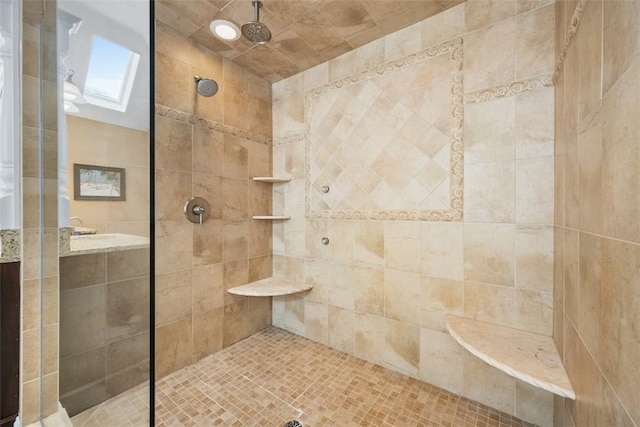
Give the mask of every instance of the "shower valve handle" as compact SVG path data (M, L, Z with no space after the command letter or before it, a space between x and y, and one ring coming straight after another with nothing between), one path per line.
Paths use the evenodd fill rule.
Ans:
M199 216L199 223L202 224L203 220L203 215L205 214L206 210L205 208L199 205L195 205L192 210L194 214Z
M194 223L201 224L207 219L210 213L209 204L204 198L196 197L186 202L184 209L184 213L186 218L190 221Z

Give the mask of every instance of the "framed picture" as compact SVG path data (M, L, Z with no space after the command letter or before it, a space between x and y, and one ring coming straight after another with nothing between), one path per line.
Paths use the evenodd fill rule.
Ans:
M89 201L122 201L126 200L126 169L101 166L80 164L74 164L74 200Z

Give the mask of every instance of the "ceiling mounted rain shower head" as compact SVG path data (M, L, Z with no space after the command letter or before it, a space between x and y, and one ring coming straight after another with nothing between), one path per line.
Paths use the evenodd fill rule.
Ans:
M266 44L271 38L270 30L264 24L259 21L259 10L263 3L259 0L255 0L251 2L254 7L254 20L246 23L241 27L242 35L248 40L257 44Z
M197 87L197 92L201 95L206 97L210 97L216 94L218 90L218 84L214 80L207 78L203 78L199 76L195 76L194 81Z

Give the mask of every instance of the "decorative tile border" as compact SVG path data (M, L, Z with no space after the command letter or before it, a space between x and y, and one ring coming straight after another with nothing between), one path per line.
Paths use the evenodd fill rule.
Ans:
M356 74L310 90L305 93L305 217L310 218L356 219L395 220L438 221L463 221L463 187L464 161L463 126L464 109L463 100L464 89L463 84L463 39L459 38L430 47L396 60L390 61ZM312 187L310 177L310 157L311 153L310 128L307 118L310 114L311 102L314 98L324 93L352 85L376 76L402 69L406 67L445 54L450 54L452 62L451 87L452 102L451 106L450 177L450 205L448 209L434 210L329 210L315 211L311 210L311 195Z
M473 92L466 93L464 96L464 100L465 104L484 102L496 99L512 96L526 92L534 91L543 88L554 86L553 75L545 75L547 76L538 77L511 83L510 84L498 86Z
M193 124L201 128L205 128L228 135L230 135L267 145L271 144L272 138L268 136L260 135L217 122L198 117L169 107L158 104L155 105L155 113L162 117L181 122Z
M555 69L553 76L553 84L555 85L557 82L559 74L569 49L570 44L578 29L588 0L579 0L577 4L566 32L564 43L560 54L557 59Z
M20 230L14 229L5 229L0 231L0 243L1 247L0 258L0 263L5 263L19 261L21 252L21 240L20 238L21 234Z
M305 140L305 136L303 132L298 134L294 134L279 138L273 139L273 146L280 146L303 141Z

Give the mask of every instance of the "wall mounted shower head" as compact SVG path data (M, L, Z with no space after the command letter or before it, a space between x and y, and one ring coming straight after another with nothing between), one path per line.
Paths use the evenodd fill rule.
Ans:
M241 27L242 35L250 41L259 44L266 44L271 38L271 34L267 26L259 21L259 10L263 3L259 0L255 0L251 2L254 7L254 21L249 21Z
M207 78L203 78L198 76L193 77L197 87L197 92L201 95L206 97L210 97L216 94L218 90L218 84L214 80Z

